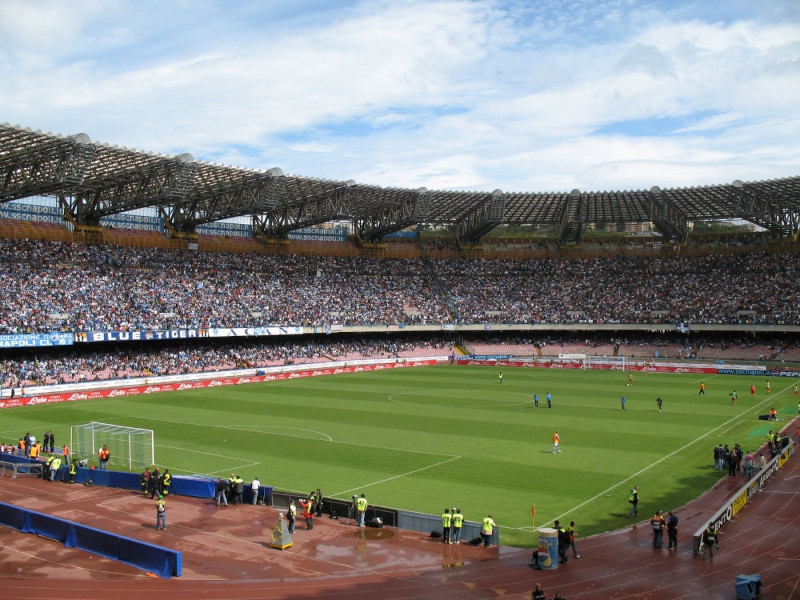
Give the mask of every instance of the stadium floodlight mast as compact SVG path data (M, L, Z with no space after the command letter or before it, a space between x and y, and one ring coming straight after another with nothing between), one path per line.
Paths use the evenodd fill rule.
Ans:
M97 453L102 446L107 446L111 454L109 464L129 470L136 470L155 465L154 442L154 435L152 430L98 422L92 422L87 424L72 425L70 432L70 444L73 458L80 460L90 460L97 457Z

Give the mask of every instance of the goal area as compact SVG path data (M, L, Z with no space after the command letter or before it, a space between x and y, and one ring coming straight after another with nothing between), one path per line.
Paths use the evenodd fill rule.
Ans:
M132 470L144 469L155 464L154 445L154 437L153 430L136 428L99 422L93 422L86 424L72 425L70 433L70 445L73 458L80 460L86 460L89 465L97 462L99 450L105 445L110 452L109 465L119 469Z

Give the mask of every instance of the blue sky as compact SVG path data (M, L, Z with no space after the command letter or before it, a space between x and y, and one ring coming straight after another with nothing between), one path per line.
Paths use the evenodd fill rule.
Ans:
M626 0L325 2L312 0L278 2L5 0L0 5L0 121L62 134L87 133L93 141L172 155L188 152L198 160L258 169L280 167L285 173L391 187L522 192L667 188L800 176L800 3L796 0L667 2Z

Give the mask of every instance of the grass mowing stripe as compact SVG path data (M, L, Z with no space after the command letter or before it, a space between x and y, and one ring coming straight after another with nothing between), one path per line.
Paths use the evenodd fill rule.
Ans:
M778 395L788 391L792 386L790 385L785 388L774 395L770 395L759 403L752 406L743 413L731 418L728 422L722 424L713 430L709 431L683 447L678 449L670 454L659 459L649 466L632 475L625 480L620 482L616 485L610 487L592 498L588 499L579 505L572 507L572 511L579 510L584 506L599 498L604 494L611 491L620 486L633 480L638 476L642 475L646 471L657 466L664 461L672 458L693 444L699 442L721 430L729 431L734 425L741 422L743 417L750 413L758 413L765 406L772 403L772 400ZM555 516L548 520L562 519L566 517L568 513L564 513ZM758 429L766 431L767 426L760 426Z
M678 507L713 485L723 474L711 468L712 447L719 443L756 444L757 415L775 405L787 419L795 413L794 403L780 392L753 400L741 394L736 408L729 405L731 389L745 391L762 380L746 376L706 377L706 396L698 396L698 375L636 373L632 387L627 385L627 373L589 370L568 371L522 368L507 368L501 385L495 368L443 366L341 375L3 410L4 428L15 440L27 431L55 430L57 445L69 439L69 424L94 420L155 429L157 461L175 472L229 474L233 469L247 479L257 476L267 485L290 491L320 488L331 496L365 492L372 504L439 514L444 507L460 506L469 520L479 520L490 511L501 526L502 543L529 545L535 542L528 525L531 505L536 505L538 515L556 515L577 521L583 536L627 524L627 492L633 483L641 486L641 514ZM533 408L532 395L538 392L543 407L545 393L553 393L553 409ZM553 456L551 434L560 429L563 452ZM657 412L655 397L664 397L664 413ZM627 395L627 411L621 411L619 397Z

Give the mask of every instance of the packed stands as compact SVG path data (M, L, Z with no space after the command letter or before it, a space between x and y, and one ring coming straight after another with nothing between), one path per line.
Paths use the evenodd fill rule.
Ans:
M565 354L583 354L596 357L622 357L641 359L655 358L660 359L736 361L751 363L778 362L797 362L800 357L800 341L789 337L761 337L760 343L754 343L752 336L730 335L696 335L691 337L679 333L651 335L628 335L621 337L617 334L598 333L581 339L570 333L564 333L560 335L550 334L534 337L509 334L504 336L486 336L464 342L463 346L468 353L475 355L509 355L517 357L535 357L550 358Z
M545 343L541 348L541 355L546 356L557 356L561 354L585 354L588 356L616 356L614 344L610 343L596 344L588 341L583 342L553 341Z
M473 355L496 356L504 356L506 355L535 357L539 355L539 349L535 344L525 340L513 341L514 340L500 341L496 340L492 341L475 340L465 344L465 348Z
M800 269L796 254L758 253L715 257L566 259L489 261L219 252L57 242L40 239L0 239L0 334L99 331L149 331L186 328L281 326L307 326L328 332L337 325L338 335L274 340L256 337L236 344L207 339L186 344L124 343L113 348L27 351L17 349L0 352L0 375L24 386L206 372L231 369L393 357L398 359L453 354L457 336L437 334L446 323L486 325L485 333L461 341L463 351L473 354L548 357L563 354L691 359L800 362L800 344L791 336L724 333L725 324L800 324ZM550 332L539 335L492 334L489 324L654 323L666 322L673 334L606 333L598 335ZM378 341L374 334L355 339L342 333L347 326L382 327L392 335ZM675 334L677 322L723 326L719 334ZM403 335L403 326L425 326L416 338Z
M465 260L435 261L437 273L453 300L462 322L538 323L639 323L678 322L732 324L800 324L798 280L800 265L796 254L768 254L763 252L745 255L663 258L622 256L614 258L493 261L473 261Z
M450 355L453 351L451 343L442 336L425 335L421 337L400 336L387 340L348 337L344 339L325 336L321 339L277 340L271 339L237 343L223 342L209 343L196 340L179 343L154 343L128 344L98 351L74 348L67 354L58 349L23 350L16 352L13 359L0 357L0 376L6 376L4 387L30 387L45 385L211 372L227 370L307 364L375 358L390 358L399 359Z
M4 239L0 241L0 280L5 294L0 302L0 333L227 327L279 325L390 325L460 323L611 323L800 324L800 262L797 254L756 254L715 257L658 258L556 259L493 261L400 259L245 253L221 253Z
M177 342L122 343L111 349L73 348L67 353L59 349L17 350L12 357L0 357L0 375L6 377L3 387L32 387L44 385L201 373L240 369L284 366L367 359L405 359L436 356L445 357L456 353L454 341L448 336L420 333L380 339L370 336L307 336L293 340L264 338L243 342L196 340ZM666 342L646 336L621 340L602 335L579 341L567 336L560 343L552 336L544 336L538 340L517 336L476 336L461 341L461 349L468 354L538 358L551 358L560 354L586 354L590 356L624 356L641 359L654 358L692 360L698 357L688 338L683 344L672 341ZM765 344L754 345L746 339L733 337L723 341L698 340L697 345L703 347L724 344L727 353L724 360L751 362L800 362L800 342L775 337ZM769 355L762 358L751 358L753 349L768 349ZM545 354L543 348L551 348L553 353ZM609 348L613 351L606 353L601 351Z

